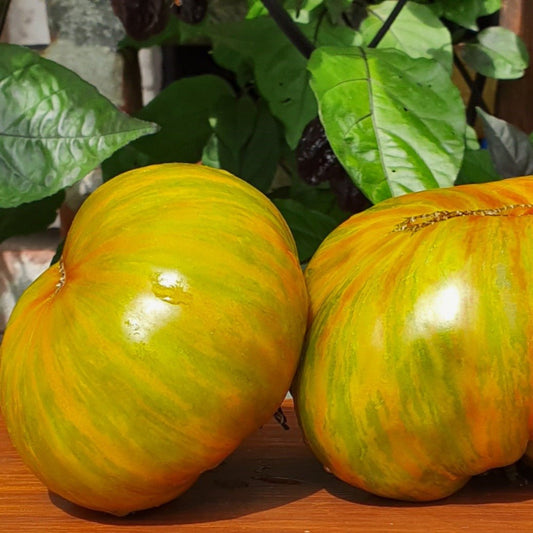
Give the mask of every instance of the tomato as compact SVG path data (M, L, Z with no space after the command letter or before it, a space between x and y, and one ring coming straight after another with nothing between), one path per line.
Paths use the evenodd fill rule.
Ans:
M11 439L28 466L54 492L82 506L119 515L168 502L192 485L201 473L216 466L250 434L270 418L285 397L296 369L307 321L307 293L293 238L282 216L265 196L248 184L223 171L196 165L166 164L130 171L104 184L90 196L76 216L65 243L62 257L25 291L10 318L1 347L0 362L1 406Z
M311 304L310 325L304 353L293 388L298 416L307 442L320 461L340 479L377 495L404 500L432 500L448 496L463 486L473 475L517 461L524 453L532 432L533 289L533 177L523 177L487 184L460 186L411 194L388 200L350 218L327 237L307 266L306 277Z

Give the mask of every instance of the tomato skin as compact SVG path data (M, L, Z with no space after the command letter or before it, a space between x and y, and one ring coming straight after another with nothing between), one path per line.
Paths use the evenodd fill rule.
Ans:
M521 177L483 185L468 185L422 192L391 199L349 219L329 235L308 264L306 275L311 308L305 351L292 389L300 423L308 444L319 460L340 479L377 495L404 500L434 500L448 496L463 486L473 475L515 462L524 454L533 426L532 408L533 308L533 177Z
M69 232L60 262L50 267L21 297L8 323L0 353L1 406L12 441L29 467L52 491L80 505L118 515L159 505L183 493L205 470L213 468L274 413L287 392L296 369L307 321L307 293L294 242L285 221L267 198L246 183L222 171L196 165L165 164L125 173L100 187L82 206Z

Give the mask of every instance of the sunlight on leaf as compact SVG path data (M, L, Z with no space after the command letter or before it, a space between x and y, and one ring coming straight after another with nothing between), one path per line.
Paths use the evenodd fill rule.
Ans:
M451 36L448 30L428 6L423 5L412 2L408 2L402 10L379 44L379 48L397 48L412 57L422 57L433 58L440 62L450 73L452 69L452 47ZM363 22L359 30L363 38L364 44L368 45L386 20L397 3L396 0L388 0L377 5L371 5L368 9L368 16Z
M414 59L394 49L366 49L325 47L315 51L308 65L312 74L311 85L319 102L320 117L334 151L356 185L374 203L389 197L415 191L452 185L460 168L464 150L466 124L463 104L458 90L452 83L446 70L436 62L424 58Z
M0 207L12 207L49 196L81 179L119 148L134 139L156 131L156 126L147 122L132 118L121 112L91 85L84 81L71 71L21 46L0 44Z

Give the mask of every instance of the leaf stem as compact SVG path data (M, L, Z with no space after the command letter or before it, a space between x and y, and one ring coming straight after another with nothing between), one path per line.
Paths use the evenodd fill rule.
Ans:
M397 17L408 0L399 0L393 9L368 46L370 48L376 48L383 38Z
M302 54L307 60L310 57L315 48L313 44L301 31L289 15L277 0L261 0L266 9L268 10L270 15L279 27L292 43Z

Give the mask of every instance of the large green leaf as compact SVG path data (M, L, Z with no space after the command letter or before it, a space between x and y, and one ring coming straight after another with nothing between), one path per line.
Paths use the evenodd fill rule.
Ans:
M395 49L326 48L317 49L310 58L309 69L312 74L311 85L319 102L320 117L333 150L357 186L374 203L389 197L420 190L452 185L460 168L464 150L466 125L463 104L459 93L443 67L437 62L422 58L414 59Z
M120 147L141 136L156 131L155 125L128 116L120 111L91 85L84 81L71 71L21 46L0 44L0 207L12 207L48 196L74 183L82 178Z
M440 20L429 7L409 1L403 8L400 13L379 44L379 48L397 48L412 57L422 57L433 58L440 62L451 73L453 58L451 36L448 30ZM364 45L368 45L387 19L391 12L397 4L397 0L388 0L379 4L368 6L368 16L363 22L359 30L363 38Z
M0 209L0 242L12 236L28 234L40 231L45 229L54 221L57 216L57 210L63 202L65 196L64 191L61 191L51 196L15 207Z
M212 75L202 75L183 79L172 83L167 87L139 112L138 117L159 124L160 130L154 135L138 139L117 152L103 164L104 176L107 179L121 172L143 165L178 161L185 162L198 162L202 156L202 151L212 132L209 120L221 98L234 95L230 85L220 77Z
M460 48L460 55L467 65L476 71L486 76L498 79L515 79L521 77L528 65L529 57L526 45L514 32L502 27L495 26L487 28L478 33L476 37L476 42L466 43Z
M280 155L280 132L277 123L268 110L264 101L254 102L249 96L238 99L228 97L223 101L210 120L213 128L213 133L203 152L202 160L204 164L218 168L222 168L244 179L263 192L268 192L274 177Z

